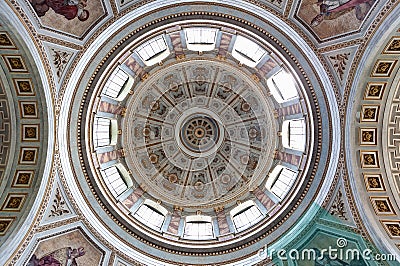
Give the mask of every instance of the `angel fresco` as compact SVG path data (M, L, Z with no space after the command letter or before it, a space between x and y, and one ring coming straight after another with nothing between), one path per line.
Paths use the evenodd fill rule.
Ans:
M368 13L373 4L374 4L375 0L319 0L315 3L319 6L320 13L311 20L311 26L314 27L318 26L322 21L335 19L355 9L355 15L358 20L362 21Z
M78 266L76 259L77 258L82 256L85 255L85 250L84 252L83 247L81 247L77 249L73 249L70 247L66 247L68 248L64 248L58 249L54 251L39 258L34 254L29 261L27 265L28 266Z
M31 3L36 13L39 17L44 16L50 8L56 13L60 15L63 15L66 19L71 20L77 17L81 21L86 21L89 17L89 11L84 8L87 6L87 0L30 0Z

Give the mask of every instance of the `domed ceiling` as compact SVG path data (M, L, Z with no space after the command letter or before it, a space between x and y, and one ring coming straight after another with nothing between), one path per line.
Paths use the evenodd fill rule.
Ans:
M106 205L116 205L107 211L116 215L115 208L125 213L126 226L133 232L144 225L143 230L166 243L172 240L197 246L204 245L209 251L214 244L221 246L221 242L235 242L251 236L256 225L261 228L273 222L284 211L294 210L293 201L298 200L301 193L306 194L305 183L311 183L313 176L308 172L309 156L315 149L313 143L314 126L313 113L304 86L292 67L274 47L262 40L251 39L247 34L227 29L209 21L198 22L194 25L189 20L183 24L155 33L140 42L124 41L126 47L113 60L120 62L115 65L104 64L105 73L95 74L105 79L94 80L92 94L85 97L79 114L83 119L79 139L87 148L82 147L81 154L83 168L91 171L88 182L97 184L93 188ZM225 38L235 39L233 55L222 56L223 48L216 49L208 46L223 42ZM204 36L212 34L212 43L206 43L200 39L193 47L189 35L194 33ZM187 52L178 56L176 51L183 46L181 36L186 36ZM175 42L171 50L167 46L169 38ZM292 86L282 90L283 81ZM85 160L94 156L87 156L94 153L96 157L95 161ZM258 53L246 49L251 44ZM140 61L147 66L137 69ZM280 115L279 111L287 111L287 116ZM144 46L151 54L143 54ZM199 228L209 228L202 233ZM277 87L269 89L270 83ZM161 46L161 51L153 51Z
M398 187L397 112L399 81L400 8L397 1L223 1L111 1L7 0L1 4L0 32L2 111L3 136L1 145L5 160L1 160L0 264L9 265L237 265L280 265L287 259L291 265L374 265L377 260L384 265L396 265L400 246L400 229ZM340 257L323 256L325 249L341 250ZM364 256L356 258L342 255L355 250ZM313 257L300 257L304 253L314 253Z

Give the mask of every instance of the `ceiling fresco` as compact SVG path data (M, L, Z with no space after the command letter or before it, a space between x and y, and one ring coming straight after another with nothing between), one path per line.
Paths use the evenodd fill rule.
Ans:
M100 0L5 0L0 2L0 265L272 265L398 265L400 260L400 163L399 159L400 45L400 2L396 0L228 0L224 1ZM334 248L338 252L335 258L327 256L323 251ZM369 254L357 258L347 256L348 252Z
M342 1L319 1L311 0L309 1L301 1L297 15L306 25L310 31L314 33L318 39L323 41L350 34L359 30L370 13L375 4L375 0L369 1L358 0Z
M105 9L104 1L100 0L94 1L71 0L67 1L61 0L29 0L30 8L35 16L41 28L45 29L49 31L64 34L78 38L82 38L84 36L100 21L107 16L107 12Z

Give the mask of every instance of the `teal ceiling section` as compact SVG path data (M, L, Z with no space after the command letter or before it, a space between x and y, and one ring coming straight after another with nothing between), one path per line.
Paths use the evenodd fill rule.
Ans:
M267 259L272 260L275 265L296 265L303 266L314 265L318 266L323 265L348 265L352 266L383 265L398 265L395 254L387 254L379 250L372 243L356 232L354 228L343 224L340 218L330 213L325 209L315 204L309 209L316 211L316 215L312 219L306 212L299 223L304 225L296 236L290 231L280 239L279 243L264 246L259 252L259 256L263 259Z

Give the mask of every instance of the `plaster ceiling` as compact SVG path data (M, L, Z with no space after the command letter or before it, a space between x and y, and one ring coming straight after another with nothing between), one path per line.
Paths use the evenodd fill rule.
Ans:
M66 250L70 256L62 259L84 265L265 265L271 262L259 253L267 246L273 248L320 248L344 236L348 247L370 248L374 254L392 254L399 257L400 233L398 181L398 113L400 17L398 1L349 1L345 4L308 1L119 1L89 0L70 4L66 11L54 1L7 1L0 3L1 100L3 129L7 130L1 142L4 158L0 186L1 195L0 226L0 264L8 265L34 263ZM297 102L279 103L269 88L268 82L280 66L294 77L299 95ZM291 151L283 146L281 138L283 121L301 117L306 119L307 139L304 151ZM216 28L220 34L213 50L197 52L187 48L184 29L191 26ZM275 165L282 165L300 174L284 199L275 198L267 180ZM102 93L111 72L122 65L132 78L131 90L124 99L108 99ZM268 56L251 68L235 56L234 43L238 36L245 36L262 46ZM170 53L153 65L136 53L138 46L160 34L166 38ZM94 121L100 116L116 123L116 144L111 148L98 148L93 143ZM250 199L265 217L243 231L236 231L234 222L235 208ZM218 165L208 164L221 154L228 142L245 155L225 161L223 166L248 178L224 188L231 180L217 172ZM213 238L208 240L185 240L185 227L195 215L212 220ZM105 181L103 171L117 164L126 167L130 182L125 179L126 193L115 196ZM151 209L167 217L159 231L139 222L134 213L147 202ZM235 77L241 85L221 92L219 98L213 94L212 89L226 86L228 75ZM189 168L204 159L209 170L203 179L194 175L202 169ZM151 161L152 170L145 170L137 163L145 157ZM239 138L232 142L233 130L247 131L243 140ZM187 89L183 101L177 100L179 86ZM175 76L176 86L165 85L167 75ZM215 80L200 79L199 67ZM205 88L205 96L192 98L198 88ZM148 94L151 98L147 112L143 103ZM35 114L28 113L24 105L35 107ZM184 159L198 160L187 168ZM135 139L135 128L140 128L141 137ZM251 111L247 114L243 106L248 101ZM252 128L262 133L254 139ZM87 9L89 18L78 18ZM190 112L185 111L184 103L190 102ZM34 162L24 158L33 152ZM189 173L183 180L178 170ZM169 189L173 183L179 184L177 190ZM178 154L167 147L179 147ZM396 266L396 261L382 262ZM163 179L154 178L156 171ZM202 100L213 104L204 106Z

